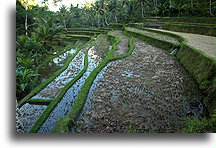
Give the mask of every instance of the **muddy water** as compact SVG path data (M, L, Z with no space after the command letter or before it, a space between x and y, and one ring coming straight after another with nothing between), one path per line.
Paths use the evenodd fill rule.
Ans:
M80 72L83 67L84 61L84 51L89 47L91 43L88 46L80 51L71 62L66 70L64 71L57 77L48 85L40 92L35 96L32 98L37 99L43 99L48 100L53 99L57 96L60 91L61 87L62 88ZM27 103L20 108L20 112L22 113L21 118L20 116L22 122L24 126L24 131L26 132L32 127L34 123L39 117L46 108L48 106L42 105L31 105ZM53 63L56 64L61 64L63 61L76 52L77 48L73 49L72 49L66 53L63 54L54 59L53 58ZM52 66L48 67L46 68L48 69L52 67Z
M80 90L86 79L89 75L98 65L102 59L99 55L96 54L96 50L98 50L99 49L94 46L89 50L88 54L88 58L89 64L87 70L81 78L70 88L62 99L61 101L53 111L39 130L38 133L45 133L50 132L60 118L66 115L70 111L73 106L73 104L77 97Z
M82 133L107 133L111 132L126 133L131 131L136 132L152 133L153 132L166 132L168 128L178 129L178 127L182 118L197 115L201 118L202 112L202 105L199 100L201 100L201 93L198 88L196 83L194 81L175 59L170 56L168 52L151 46L139 40L135 40L134 44L135 46L135 50L131 56L119 61L110 63L106 68L102 70L103 74L103 77L99 77L93 84L88 99L81 117L78 121L75 132Z
M20 109L20 114L21 112L19 119L23 126L23 131L24 133L28 132L36 121L40 116L44 110L45 110L47 106L45 105L31 105L27 103L23 105Z
M96 67L96 63L93 59L89 57L89 65L90 65L87 69L87 70L81 78L70 88L62 99L61 101L53 111L42 126L41 127L38 132L39 133L43 133L50 132L50 131L55 125L58 120L62 117L66 115L70 111L77 96L82 85L84 84L85 80L93 69Z
M110 43L108 39L107 35L101 35L97 40L94 46L90 49L89 48L88 56L88 60L89 64L87 70L81 78L70 88L62 99L61 101L53 111L39 130L38 133L43 133L50 132L51 130L59 119L64 116L70 111L82 85L84 84L85 80L91 72L100 62L105 56L107 51L111 49ZM81 50L79 54L74 58L67 69L63 72L53 81L39 93L35 96L32 98L39 99L49 99L47 100L53 99L57 96L61 88L69 82L75 76L80 72L83 67L84 63L84 51L88 48ZM24 130L27 131L31 128L33 124L39 117L44 110L45 110L46 106L40 107L42 106L34 106L27 104L25 104L22 108L22 112L28 112L28 114L24 114L23 119L23 120L27 125L28 123L28 127ZM69 54L73 54L75 52L73 49L67 53L60 56L53 60L53 63L60 66ZM29 118L33 119L34 117L34 120L30 121ZM33 113L35 109L36 114L33 114Z
M63 66L65 61L76 52L76 50L82 46L87 42L85 41L79 41L77 45L77 46L70 50L62 54L45 64L44 65L44 66L40 68L39 73L41 75L37 81L36 83L40 84L40 83L44 81L48 78L59 69ZM57 55L57 52L53 53L55 54L56 53Z

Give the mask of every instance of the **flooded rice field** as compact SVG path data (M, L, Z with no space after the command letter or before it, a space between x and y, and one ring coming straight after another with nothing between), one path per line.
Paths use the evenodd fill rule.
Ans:
M62 99L61 101L56 107L39 130L38 133L46 133L51 131L51 130L59 119L64 116L70 111L82 85L83 85L86 79L89 75L93 69L95 69L103 58L105 57L106 53L100 52L101 48L99 45L103 44L103 49L104 47L108 50L104 50L104 52L107 52L110 48L111 50L110 42L108 42L108 38L106 35L102 35L96 42L94 46L89 49L88 54L88 66L86 71L82 77L70 88ZM89 48L92 43L91 42L88 46L80 51L71 62L66 70L65 70L33 98L34 99L52 100L53 99L57 96L63 87L70 81L83 69L84 61L84 52ZM36 105L31 105L27 103L21 107L21 112L25 114L22 114L20 119L24 124L25 122L24 131L27 132L32 127L34 123L39 117L46 108L46 106ZM71 50L61 55L54 59L53 60L55 64L60 64L65 58L68 54L73 55L76 51L76 49L71 49ZM26 115L25 112L29 112ZM96 54L99 53L101 54Z
M103 71L104 73L103 78L97 79L96 82L97 86L93 84L91 90L91 94L87 102L83 112L78 121L75 132L80 133L126 133L131 131L136 132L152 133L153 132L166 132L169 127L178 128L180 120L185 117L196 115L201 118L203 109L200 99L201 94L195 82L194 81L174 58L170 57L169 53L160 49L153 47L139 40L135 40L134 44L135 46L135 50L132 55L122 60L110 63Z
M201 94L196 83L178 62L166 51L157 48L145 43L135 38L134 43L135 48L132 54L126 58L108 63L99 73L91 86L86 103L75 127L71 128L73 133L113 133L142 132L146 133L159 132L166 132L168 128L172 127L177 129L181 120L186 117L196 115L202 119L203 106L200 102L201 98ZM107 51L111 49L111 44L107 35L100 35L94 45L88 50L88 60L89 64L85 73L67 92L38 131L38 133L45 133L50 132L60 118L66 115L71 110L81 88L89 74L94 70L106 55ZM84 53L90 45L80 51L71 62L67 69L35 96L32 98L39 99L52 100L59 94L60 90L80 72L84 66ZM20 108L20 120L23 124L24 132L28 132L35 122L46 108L48 106L42 105L31 105L27 103ZM118 49L113 56L119 56L128 52L128 37L124 36L122 31L114 31L113 34L119 37L121 41L118 45ZM76 49L72 49L66 53L53 60L53 65L62 66L64 60L75 53Z

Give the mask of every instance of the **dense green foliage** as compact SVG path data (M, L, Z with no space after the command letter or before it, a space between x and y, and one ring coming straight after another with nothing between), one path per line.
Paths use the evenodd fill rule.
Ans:
M86 4L85 7L79 8L81 7L71 5L70 7L62 6L57 13L60 18L62 24L65 28L76 27L84 27L88 26L97 27L101 27L109 25L111 23L139 22L145 21L146 17L204 17L202 16L212 17L216 12L216 2L209 0L195 0L197 1L191 0L108 0L97 0L92 5Z
M183 122L183 123L185 127L178 131L180 133L206 133L211 132L215 133L216 131L216 110L215 110L210 119L203 118L202 120L196 119L197 118L193 119L185 119Z

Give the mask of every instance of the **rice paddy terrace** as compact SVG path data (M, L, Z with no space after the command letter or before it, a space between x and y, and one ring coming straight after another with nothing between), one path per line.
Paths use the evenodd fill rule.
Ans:
M131 24L126 26L113 25L102 29L92 28L69 28L56 36L53 44L58 50L43 63L38 68L38 72L42 75L34 80L39 84L33 91L17 103L19 115L17 115L19 125L17 125L20 132L41 133L59 132L76 133L123 133L134 132L143 133L166 132L171 128L177 131L181 125L181 121L185 118L195 116L201 119L206 115L211 115L215 107L215 90L216 80L215 73L216 69L215 58L215 44L216 37L210 36L176 32L164 30L159 27L156 29L146 28L146 26L141 28ZM195 46L205 39L206 45ZM192 40L190 35L197 37Z

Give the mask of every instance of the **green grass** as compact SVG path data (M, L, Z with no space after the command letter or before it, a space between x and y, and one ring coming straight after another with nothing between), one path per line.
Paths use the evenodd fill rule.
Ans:
M49 105L50 104L52 100L36 99L32 99L28 101L27 102L27 103L35 105Z
M60 74L68 67L70 63L73 59L79 52L79 51L87 46L93 39L93 38L90 40L84 45L77 50L76 53L72 56L65 62L64 66L57 71L50 77L45 81L38 86L33 90L25 97L18 103L18 107L21 107L23 105L35 95L38 93L44 88L51 82Z
M105 31L103 29L93 28L67 28L66 32L67 31L95 31L103 33Z
M196 119L185 119L183 122L183 124L185 127L177 131L179 133L215 133L216 131L216 110L214 110L214 113L212 115L210 119L204 118L200 120L195 118Z
M33 127L31 128L29 132L32 133L36 133L45 121L56 106L61 100L64 96L68 89L76 82L81 78L86 71L88 66L88 50L93 46L96 41L96 39L89 48L85 52L84 62L84 66L81 72L76 76L68 83L62 88L58 96L54 99L52 101L45 110L40 116L38 120L34 123Z
M164 23L163 29L174 31L180 32L191 33L205 35L212 36L216 36L216 27L204 26L190 25L182 24L178 24L166 23L165 25Z
M64 34L71 34L82 35L86 35L90 36L94 35L99 34L102 32L100 31L87 31L83 30L85 31L79 30L75 30L73 31L65 31Z
M214 17L147 17L146 20L148 21L149 19L154 20L156 20L166 22L182 22L197 23L201 23L212 24L216 24L216 18Z
M65 133L70 132L70 128L74 125L75 120L79 117L80 113L81 112L86 101L87 96L90 88L94 80L99 72L106 66L109 61L117 59L119 59L112 56L115 50L116 52L117 48L117 45L120 41L118 37L115 36L114 38L114 42L112 46L112 49L108 51L106 56L100 63L90 74L83 85L73 106L69 114L59 120L52 131L52 132L57 133ZM133 47L133 38L132 38L129 43L131 44L129 45L131 49L129 51L130 54L126 54L123 56L129 56L132 52L134 48ZM111 41L113 40L113 36L111 36ZM107 34L110 36L110 33Z

